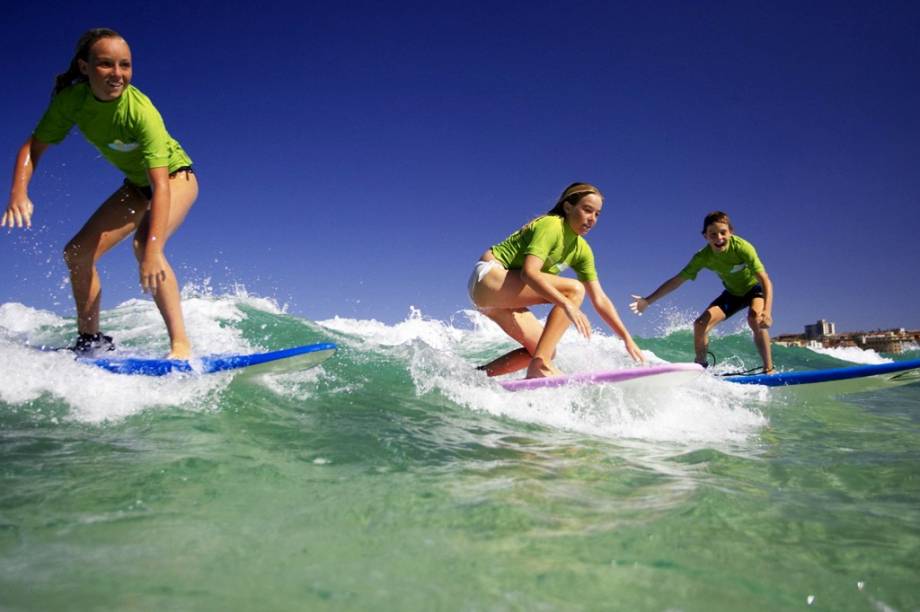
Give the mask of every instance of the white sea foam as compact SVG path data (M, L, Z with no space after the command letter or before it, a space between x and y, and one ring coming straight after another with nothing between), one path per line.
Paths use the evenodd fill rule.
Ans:
M180 406L184 409L205 409L215 404L211 396L224 388L232 378L231 373L202 377L175 375L162 378L120 376L75 362L68 352L39 351L32 347L65 345L72 341L75 330L74 321L48 312L12 303L0 305L0 387L0 400L14 406L27 404L47 395L60 399L72 408L66 417L90 423L121 419L155 407ZM236 324L247 316L238 306L244 304L274 313L281 312L273 302L244 295L209 296L205 295L188 295L182 302L191 341L198 354L251 352L260 348L252 346L243 339ZM161 356L168 351L168 343L162 320L152 300L131 299L101 314L102 327L116 336L120 350L142 355Z
M699 312L684 310L672 305L662 307L660 315L661 319L657 331L659 335L666 337L674 333L687 331L692 333L694 322L699 315ZM749 332L749 327L745 316L737 316L722 323L710 332L710 336L729 336Z
M341 337L339 343L353 346L361 356L385 355L406 367L418 394L439 393L470 410L558 429L612 438L645 440L731 442L744 439L762 429L766 422L759 409L765 400L764 389L729 384L704 376L691 385L659 390L602 385L510 393L472 367L515 347L495 323L474 311L460 311L448 322L425 317L420 310L412 308L405 320L392 325L377 321L335 317L318 324ZM57 397L71 407L67 417L90 423L125 418L144 410L162 407L203 410L220 403L213 398L227 386L233 375L154 378L119 376L75 363L67 354L38 351L24 345L62 345L73 339L74 321L18 304L0 306L0 394L0 401L21 406L46 395ZM182 304L193 344L199 354L255 351L263 347L251 346L241 335L239 324L247 315L242 305L275 315L284 311L274 302L242 293L219 296L200 291L186 293ZM129 300L102 314L104 328L113 332L123 347L152 356L165 353L167 346L162 322L151 300ZM597 329L589 342L570 329L561 339L556 364L569 372L629 367L632 363L620 340ZM335 368L328 366L291 378L265 379L265 387L279 395L300 397L319 380L336 381ZM342 393L362 381L340 380ZM645 353L650 362L661 362L652 352Z
M353 338L366 347L397 346L419 340L434 348L443 349L461 340L463 332L443 322L424 318L420 310L410 306L410 313L405 321L392 325L375 320L361 320L338 317L318 322L320 326L339 332Z
M817 353L833 357L841 360L859 364L879 364L892 362L894 360L882 356L872 349L861 349L857 347L838 347L834 348L814 347L810 347L811 350Z
M12 405L27 404L47 395L59 398L73 408L67 416L79 421L93 423L120 419L137 413L145 409L162 406L204 407L209 394L226 384L224 376L184 378L179 385L171 378L130 377L111 374L100 369L79 364L68 354L61 352L42 352L23 345L0 342L0 356L3 385L0 385L0 400Z
M352 337L364 350L384 350L400 347L397 358L408 359L408 367L418 394L441 393L455 403L473 410L549 427L605 437L680 442L734 442L744 440L760 431L767 423L759 409L767 399L765 388L729 384L704 375L694 383L681 387L654 389L641 386L622 387L611 385L577 386L510 393L473 367L487 350L492 358L515 346L493 322L472 311L462 311L451 324L427 318L413 308L406 320L391 326L380 322L336 318L319 324ZM596 330L589 342L570 329L560 342L556 363L562 370L572 372L630 367L632 362L620 340ZM661 362L650 351L647 355L650 362Z
M49 312L30 308L20 303L5 303L0 306L0 330L7 338L20 337L26 338L32 330L43 327L52 327L62 325L64 321L61 317Z

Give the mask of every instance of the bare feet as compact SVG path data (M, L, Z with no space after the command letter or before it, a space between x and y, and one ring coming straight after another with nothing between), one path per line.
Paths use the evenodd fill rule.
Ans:
M166 358L168 359L187 360L191 357L191 348L190 343L186 342L178 341L172 343L171 349Z
M552 363L539 358L533 358L530 362L527 371L526 378L538 378L561 375L563 373L555 367Z

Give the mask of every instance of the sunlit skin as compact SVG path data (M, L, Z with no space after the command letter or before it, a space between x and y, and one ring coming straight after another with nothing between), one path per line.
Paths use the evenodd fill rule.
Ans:
M726 251L729 245L732 234L732 230L728 224L723 222L716 222L707 226L704 236L713 252L722 252Z
M86 75L92 93L98 100L106 102L119 98L130 83L133 74L131 52L126 41L121 38L110 37L98 40L93 46L89 55L88 61L78 60L81 73Z
M770 373L773 369L772 355L768 330L772 324L772 282L764 270L756 273L758 281L764 289L764 297L754 297L749 307L747 321L753 333L754 342L762 359L764 371ZM711 306L694 321L694 339L695 361L705 366L708 356L708 333L719 323L726 319L725 313L717 306ZM678 288L687 280L676 274L647 297L632 295L635 301L628 305L634 313L640 315L654 302L662 298ZM729 248L733 232L729 223L718 221L707 225L703 233L710 249L718 253L724 252Z
M543 260L533 255L527 255L520 270L507 270L497 265L475 287L473 293L474 301L481 312L498 324L509 336L521 344L522 348L514 350L481 367L490 376L502 375L527 368L527 378L551 376L561 374L552 361L558 343L570 323L574 325L579 334L589 339L591 335L590 321L580 308L586 294L602 319L623 339L628 353L636 362L644 362L644 357L620 319L611 301L597 280L584 282L542 272ZM574 205L568 202L563 204L566 222L575 233L584 237L596 224L603 205L602 197L592 193L584 196ZM528 308L538 304L553 304L544 327ZM489 249L480 257L484 261L495 260Z
M579 235L583 237L593 228L597 221L604 203L601 198L594 194L588 194L581 199L576 206L566 203L565 205L567 213L566 221L572 230Z
M168 166L148 168L147 175L154 196L148 200L138 187L125 183L101 205L65 247L64 258L69 270L76 307L78 332L82 334L98 334L102 284L95 263L119 242L134 234L134 251L139 267L139 282L142 290L151 294L166 324L170 339L169 358L185 359L191 355L191 346L184 327L178 282L164 252L167 240L183 222L198 194L198 183L194 174L184 172L170 177ZM131 52L125 40L115 36L106 36L95 41L89 49L86 60L78 59L77 64L95 98L103 102L114 102L127 90L133 76ZM20 149L14 171L13 184L7 209L0 221L0 226L30 227L34 207L28 195L28 187L37 164L49 145L31 136Z

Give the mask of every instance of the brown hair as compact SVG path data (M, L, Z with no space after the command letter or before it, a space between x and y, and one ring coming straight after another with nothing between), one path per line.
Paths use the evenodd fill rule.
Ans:
M99 40L103 38L123 38L116 32L108 28L94 28L85 32L80 38L77 43L75 53L67 70L56 77L52 97L68 87L80 82L86 81L87 77L80 72L78 60L89 61L89 52L93 45Z
M553 208L546 214L565 217L565 213L564 204L567 202L574 206L583 198L590 194L595 194L603 200L603 196L599 190L594 186L590 184L582 182L576 182L569 185L563 192Z
M734 233L734 229L730 219L727 213L720 211L713 211L706 215L704 219L703 228L701 233L705 235L706 234L706 230L712 223L723 223L727 224L730 230Z

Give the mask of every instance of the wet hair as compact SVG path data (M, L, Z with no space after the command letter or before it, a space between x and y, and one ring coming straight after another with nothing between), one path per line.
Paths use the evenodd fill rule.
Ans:
M727 213L720 211L713 211L705 216L703 224L702 234L705 235L708 227L714 223L724 223L728 225L729 228L733 233L734 229L730 219Z
M554 215L565 218L565 213L564 204L567 202L574 206L582 199L589 194L594 194L598 196L603 200L603 196L599 190L594 186L590 184L582 182L576 182L569 185L563 192L553 208L546 215Z
M67 88L77 83L87 81L87 77L79 69L79 60L89 61L89 51L98 40L105 38L122 38L120 34L108 28L94 28L85 32L77 42L75 53L67 70L56 77L52 97Z

